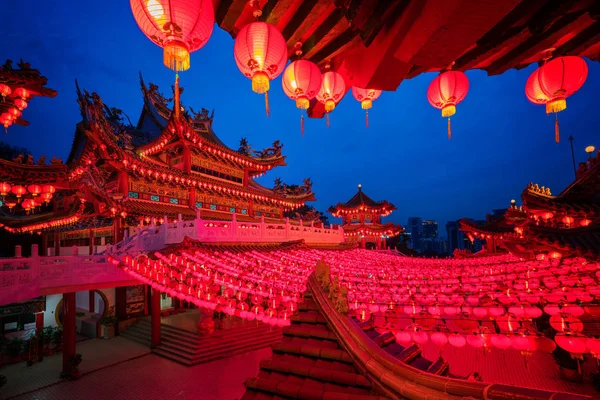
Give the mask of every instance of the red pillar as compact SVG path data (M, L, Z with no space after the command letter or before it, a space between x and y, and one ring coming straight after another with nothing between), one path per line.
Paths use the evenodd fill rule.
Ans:
M94 232L92 228L90 228L89 231L89 255L93 255L94 251Z
M63 293L63 365L62 372L65 374L70 374L71 370L70 360L72 356L74 356L76 352L76 292Z
M59 232L55 232L54 235L54 256L59 256L60 254L60 234Z
M367 248L366 247L366 239L364 236L361 240L361 246L359 246L363 249Z
M47 256L48 252L47 253L48 243L48 234L45 232L43 232L42 237L42 241L41 256Z
M155 289L152 289L151 298L151 345L152 347L160 345L161 339L161 331L160 326L161 322L160 313L160 300L161 292Z
M44 317L44 313L37 313L36 315L35 313L36 331L36 332L40 332L43 328Z
M94 313L95 311L95 292L94 290L90 290L88 291L89 295L89 311L90 313Z

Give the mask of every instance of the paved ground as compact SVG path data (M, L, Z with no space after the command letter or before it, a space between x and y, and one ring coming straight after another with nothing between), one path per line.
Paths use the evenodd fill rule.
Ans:
M0 367L0 374L7 376L7 385L0 390L0 399L5 399L43 387L61 382L60 373L62 366L62 352L49 357L45 357L43 361L28 367L25 362ZM77 343L77 352L82 354L83 360L79 368L82 375L117 363L150 353L150 348L124 338L116 337L109 340L97 339L92 339ZM65 400L70 397L61 397Z
M260 360L270 358L271 350L267 348L237 356L191 367L181 365L151 354L88 374L75 381L67 381L15 398L19 400L69 400L73 399L98 400L166 399L185 400L233 400L241 397L245 390L243 383L248 378L258 374Z

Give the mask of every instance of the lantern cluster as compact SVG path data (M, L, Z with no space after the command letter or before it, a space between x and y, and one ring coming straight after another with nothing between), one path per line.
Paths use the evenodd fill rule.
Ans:
M54 186L46 184L45 185L31 184L27 186L16 185L6 182L0 182L0 195L2 198L2 205L6 207L11 211L14 211L17 205L28 214L33 213L38 208L45 204L47 205L52 198L55 191Z
M6 129L15 123L18 118L22 115L22 112L28 105L27 101L30 96L29 91L23 87L19 87L14 90L6 83L0 83L0 94L2 97L2 103L0 103L0 107L6 110L0 114L0 122ZM9 102L12 101L12 104Z

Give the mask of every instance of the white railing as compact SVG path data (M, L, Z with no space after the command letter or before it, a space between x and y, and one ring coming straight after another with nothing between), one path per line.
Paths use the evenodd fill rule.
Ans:
M75 291L79 287L87 286L89 291L95 285L101 285L109 283L132 281L131 277L107 260L107 256L102 255L86 256L38 256L38 245L32 245L32 256L27 258L21 257L21 246L16 247L16 257L12 258L0 259L0 305L21 301L52 293L61 293L65 291Z
M117 257L128 255L132 256L162 249L168 245L182 243L185 237L203 242L246 243L250 242L271 243L302 240L310 244L337 244L345 242L342 227L330 228L316 227L312 221L310 226L305 226L300 219L297 225L286 219L284 223L266 223L263 216L259 222L239 222L234 214L231 221L202 220L199 216L194 220L183 220L180 214L177 221L165 223L157 227L152 223L149 227L139 228L131 237L127 233L123 241L107 249L106 254L111 254ZM166 215L163 220L167 221Z

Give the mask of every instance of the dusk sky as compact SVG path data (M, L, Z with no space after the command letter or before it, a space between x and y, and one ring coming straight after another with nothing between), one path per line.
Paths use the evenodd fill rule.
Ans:
M585 161L587 144L600 147L600 114L596 100L600 87L600 64L587 60L590 74L582 89L568 100L568 109L559 114L562 138L560 145L554 142L554 116L547 116L543 106L532 105L525 96L524 85L535 65L520 71L511 70L500 76L488 77L484 71L469 71L470 91L452 119L453 138L449 141L446 135L446 119L427 102L426 89L436 74L430 73L403 82L395 92L384 92L370 112L370 128L365 128L363 110L349 92L331 115L331 128L327 129L324 119L307 119L305 137L301 136L299 128L300 113L282 91L280 77L270 84L271 118L266 118L263 97L252 92L250 81L239 72L233 57L233 38L216 26L209 43L191 56L191 69L180 75L184 89L183 104L197 108L215 109L214 130L224 143L237 150L240 137L246 137L255 149L269 147L274 140L281 139L288 166L277 168L258 181L271 188L275 178L280 177L287 183L301 183L303 178L310 177L318 200L313 204L323 212L330 205L348 200L362 183L365 192L375 200L388 199L399 209L386 219L404 225L410 215L437 220L445 237L445 222L463 217L482 219L493 209L507 207L511 199L517 199L529 181L549 186L556 195L574 179L568 136L573 135L576 161ZM127 0L39 2L4 0L0 54L17 62L21 57L48 78L48 86L59 92L55 99L35 98L22 116L31 122L29 127L12 126L2 139L11 145L29 148L37 159L41 155L67 158L77 124L82 119L76 101L74 80L78 79L80 86L101 96L105 104L122 109L136 123L143 104L137 72L142 72L146 82L154 82L168 98L175 75L162 64L162 50L145 37L136 25Z

